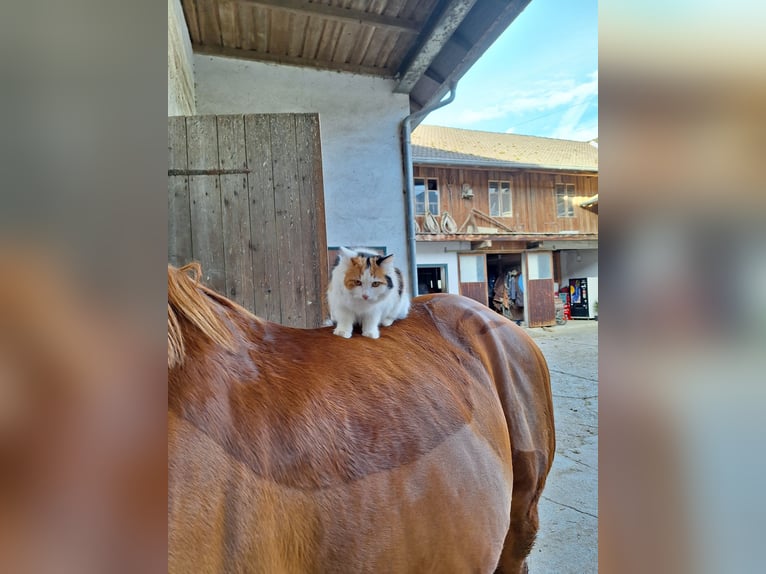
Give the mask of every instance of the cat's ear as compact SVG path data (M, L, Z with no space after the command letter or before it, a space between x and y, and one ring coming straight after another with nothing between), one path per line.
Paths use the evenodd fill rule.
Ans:
M390 255L383 256L379 256L376 261L376 264L381 267L390 267L393 263L393 254L388 254Z
M342 246L338 249L340 249L340 253L344 258L349 259L353 258L357 255L356 252L349 249L345 247Z

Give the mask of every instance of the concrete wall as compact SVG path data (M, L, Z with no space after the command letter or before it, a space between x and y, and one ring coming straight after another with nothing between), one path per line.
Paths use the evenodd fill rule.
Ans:
M168 0L168 116L195 115L194 79L191 42L181 7L180 0Z
M447 285L449 293L459 294L458 255L457 250L464 251L470 250L470 242L417 242L416 247L416 260L418 265L447 265Z
M594 277L598 276L598 250L561 250L561 262L562 284L567 286L569 278ZM581 259L577 261L578 253Z
M300 113L319 113L323 162L324 188L328 246L385 246L390 254L394 252L399 268L407 268L406 252L404 187L399 125L409 112L408 95L392 93L393 81L378 78L199 55L194 55L197 114Z

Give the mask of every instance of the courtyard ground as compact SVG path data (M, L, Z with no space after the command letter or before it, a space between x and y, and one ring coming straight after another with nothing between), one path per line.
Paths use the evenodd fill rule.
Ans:
M528 560L530 574L589 574L597 572L598 514L598 321L568 321L565 325L548 328L525 329L545 354L551 375L557 446L554 463L539 505L540 527L537 540Z

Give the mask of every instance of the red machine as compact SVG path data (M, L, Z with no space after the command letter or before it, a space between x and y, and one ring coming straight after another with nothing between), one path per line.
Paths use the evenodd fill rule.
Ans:
M570 320L571 318L570 295L568 286L561 288L559 294L558 294L564 305L564 316L566 320Z

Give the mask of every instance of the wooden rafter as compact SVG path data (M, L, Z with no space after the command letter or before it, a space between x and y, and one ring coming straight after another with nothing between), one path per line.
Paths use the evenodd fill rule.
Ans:
M255 5L322 17L378 27L402 33L413 34L418 33L420 27L418 23L399 18L351 8L346 8L314 2L309 2L302 0L229 0L235 3L247 5Z

